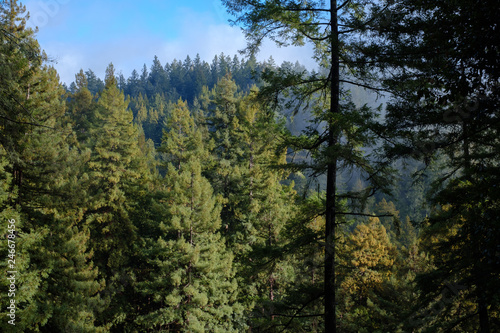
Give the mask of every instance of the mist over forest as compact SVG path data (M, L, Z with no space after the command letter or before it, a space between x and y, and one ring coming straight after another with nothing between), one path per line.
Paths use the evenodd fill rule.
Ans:
M39 45L36 31L27 26L26 9L19 0L0 1L0 235L0 309L0 332L474 332L487 333L500 331L500 125L498 4L492 0L478 2L467 0L309 1L225 0L221 2L245 35L248 49L237 55L221 53L208 61L193 53L180 60L151 55L152 63L139 65L127 77L110 62L103 76L90 68L81 68L72 82L62 83L52 60ZM306 45L314 50L315 71L299 62L260 60L255 56L264 38L284 47Z

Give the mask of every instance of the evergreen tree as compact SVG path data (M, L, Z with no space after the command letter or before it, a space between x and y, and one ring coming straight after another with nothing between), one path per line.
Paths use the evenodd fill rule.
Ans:
M169 66L168 74L169 78L169 83L173 90L170 92L172 100L178 99L179 98L185 96L186 73L185 69L182 65L182 62L174 59Z
M146 122L148 118L147 119L148 114L146 105L143 103L142 103L138 105L139 109L138 110L137 115L135 118L136 123L141 125L141 126ZM140 98L139 99L140 101Z
M395 204L391 201L387 202L384 197L380 202L375 205L375 212L380 218L382 224L386 230L391 240L394 242L396 241L399 235L401 235L402 229L399 212L396 208Z
M292 148L298 151L305 149L311 152L314 158L314 163L304 163L303 167L311 169L318 175L325 174L327 178L325 209L325 264L324 305L325 331L332 332L336 331L335 294L335 249L336 229L340 216L349 212L342 212L336 204L340 202L337 190L337 173L344 167L357 169L372 182L364 193L348 193L344 196L351 198L362 198L386 184L389 177L381 178L385 171L383 164L377 168L358 147L373 145L375 137L370 125L376 113L365 106L358 108L350 101L348 91L340 83L346 83L370 87L372 77L366 68L359 71L352 70L359 65L348 60L359 50L352 47L352 36L372 20L366 14L366 1L330 1L328 5L323 1L265 1L223 0L230 13L236 16L235 23L243 25L249 42L247 50L249 54L255 53L262 44L265 36L281 46L294 45L299 46L309 42L314 46L316 59L321 68L319 73L295 73L285 68L280 71L267 70L263 77L269 84L262 89L262 97L275 104L292 107L296 110L312 107L315 122L304 136L291 142Z
M209 123L210 136L214 142L213 152L214 158L214 170L209 172L209 178L213 187L217 193L222 195L227 200L231 200L230 196L238 192L238 187L242 185L240 181L242 176L238 169L243 159L243 152L240 148L241 142L239 141L241 132L236 102L237 101L236 92L237 88L233 81L228 78L221 79L215 89L212 103L209 106L211 110L206 112ZM237 202L233 201L231 205L227 205L223 208L222 217L226 229L230 230L232 236L237 237L238 229L242 227L234 220L234 212L230 212L237 207Z
M370 294L380 289L393 273L392 268L396 258L396 248L391 242L385 228L377 217L369 218L368 224L359 224L351 235L347 236L345 247L346 254L342 259L342 266L346 271L340 284L340 298L342 302L340 309L340 326L344 332L359 332L360 326L364 332L373 332L380 329L379 325L371 315L367 308L372 301L368 299Z
M387 155L392 156L417 158L427 165L438 162L441 170L430 197L437 208L425 232L426 236L441 235L441 239L435 239L428 247L436 257L436 269L421 278L423 307L431 307L431 303L438 303L448 282L466 287L459 292L469 303L444 302L442 308L427 319L438 322L449 330L490 332L498 329L498 261L496 240L500 232L498 221L498 191L495 187L498 182L499 166L498 114L499 88L498 34L494 33L499 10L494 1L475 2L471 1L403 1L387 1L375 8L379 18L371 26L369 37L365 42L371 46L373 53L367 60L382 64L384 85L395 96L387 108L387 134L396 135L397 139L387 143Z
M206 62L201 60L201 59L198 53L193 61L193 72L191 77L193 90L193 99L189 101L194 103L194 98L201 94L204 86L208 86L209 84L208 80L210 76L210 70L209 66Z
M206 88L204 95L200 96L199 108L203 111L198 116L198 121L203 124L208 123L207 130L202 127L202 134L211 145L211 157L205 165L207 177L214 187L215 192L221 195L224 201L222 212L222 229L228 245L236 255L237 275L243 298L241 299L248 311L260 311L268 306L284 293L286 282L284 271L288 264L275 254L286 242L281 236L287 221L293 216L294 192L291 187L282 185L281 181L286 178L286 172L276 167L285 163L284 152L277 139L281 129L275 122L274 113L267 110L256 100L256 90L251 95L243 96L237 93L237 86L228 75L222 78L211 93ZM262 326L258 321L248 320L251 326Z
M415 318L415 314L420 311L418 303L418 292L416 276L430 270L431 266L428 256L424 253L418 250L418 245L416 244L407 249L400 250L395 260L394 265L390 273L385 276L381 283L374 288L370 290L366 302L361 305L357 302L352 302L349 306L354 307L354 311L348 313L344 322L346 327L348 327L347 331L364 332L397 332L401 333L405 332L416 331L419 323Z
M166 91L168 91L168 80L165 72L163 67L160 62L156 55L154 59L149 73L148 84L148 91L147 89L148 96L152 97L156 94Z
M202 176L200 160L207 157L200 132L198 131L185 102L179 100L168 120L169 132L165 132L161 149L168 161L167 172L164 181L166 188L165 199L168 219L156 225L158 231L151 243L149 262L152 268L148 280L141 284L141 291L152 298L146 313L136 320L142 327L172 330L186 332L223 332L238 331L238 325L241 321L242 307L236 302L237 292L237 285L234 277L233 256L226 248L223 239L218 231L220 227L220 205L208 181Z
M131 74L131 75L127 80L127 87L125 90L125 94L130 96L133 98L137 97L141 93L143 92L141 87L140 86L140 80L138 72L134 69Z
M104 82L99 78L96 75L91 69L90 69L85 72L85 74L87 78L87 87L91 93L92 95L96 95L100 93L104 88Z
M0 325L7 331L9 327L25 331L72 331L93 332L98 330L94 325L94 312L101 306L97 293L101 286L96 280L97 271L93 266L87 244L88 232L81 224L81 214L78 197L79 189L77 185L78 173L81 157L76 149L71 149L70 143L74 141L71 128L65 122L65 105L61 98L64 92L54 69L42 64L41 53L31 30L25 28L25 20L21 18L25 8L10 0L7 6L1 5L0 17L1 27L8 38L2 41L2 59L1 66L10 76L2 77L10 91L1 108L5 113L3 129L11 130L15 128L20 133L5 139L3 130L0 151L2 163L2 189L8 188L10 193L7 201L2 203L2 213L16 220L17 255L14 259L19 278L17 282L18 290L16 297L18 319L14 328L3 321ZM2 297L2 308L4 302L9 300Z
M91 93L88 88L88 82L83 70L81 70L75 77L75 91L69 96L68 107L68 111L70 115L71 121L73 124L73 129L76 133L78 141L82 143L88 143L89 137L90 139L91 126L96 123L95 114L96 103Z
M138 132L132 121L132 112L127 109L127 102L117 86L113 66L109 65L106 71L105 89L100 93L96 113L96 123L91 133L92 141L92 153L86 167L87 178L86 191L88 198L86 218L91 234L91 247L94 252L94 261L99 269L100 277L106 279L106 288L101 294L108 304L99 321L119 328L127 319L134 306L127 301L132 294L133 267L131 263L134 248L129 245L137 240L136 226L131 218L131 213L137 208L133 198L137 198L146 193L149 176L147 164L138 146Z
M28 108L30 102L31 86L33 77L40 68L42 61L41 52L31 30L26 28L25 7L20 5L15 1L1 2L0 11L0 37L1 41L0 48L2 56L0 60L0 115L2 132L1 143L6 151L17 164L21 163L20 158L17 153L21 148L18 143L22 141L24 135L32 126L36 126Z

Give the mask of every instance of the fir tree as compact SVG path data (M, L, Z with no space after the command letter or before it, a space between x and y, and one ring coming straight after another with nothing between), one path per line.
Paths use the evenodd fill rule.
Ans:
M237 93L237 88L233 80L228 76L219 81L218 85L210 92L206 89L197 101L201 112L197 112L197 121L208 126L202 126L203 135L210 144L211 156L205 164L206 173L216 192L223 196L224 204L222 211L222 230L228 245L236 255L237 276L242 294L241 301L249 311L261 317L260 311L269 306L284 294L288 265L277 253L286 242L282 235L283 230L288 220L293 216L294 192L290 186L285 186L280 183L288 174L278 167L285 163L284 152L277 139L281 129L276 123L275 114L262 106L256 99L256 91L244 97ZM263 326L262 320L248 320L252 327Z
M88 87L88 82L83 70L81 70L75 77L75 91L69 96L68 109L73 126L74 131L76 132L78 141L82 143L89 143L88 141L90 137L91 125L96 123L95 114L96 103Z
M286 68L276 71L271 67L264 72L263 79L269 83L262 90L261 96L271 104L292 108L297 111L310 107L313 111L314 123L302 137L290 139L290 144L295 151L308 150L314 158L313 163L302 163L303 169L310 169L315 175L326 175L325 225L325 254L324 315L326 332L336 331L335 290L335 247L336 231L341 215L349 212L342 212L337 205L340 201L337 191L337 174L344 167L358 169L371 183L364 193L349 193L341 197L363 199L387 183L388 179L384 162L376 167L373 161L368 160L360 147L373 145L375 137L371 129L371 124L376 112L366 106L358 108L350 101L348 89L340 83L347 83L370 88L374 78L366 67L356 71L359 64L349 61L359 49L351 48L353 36L372 20L366 14L366 1L294 1L275 2L269 1L225 0L223 2L231 14L236 16L235 23L243 25L249 42L247 49L248 54L253 54L259 50L264 38L269 38L281 46L293 45L300 46L308 42L312 44L315 50L315 58L322 69L317 73L296 73Z
M340 286L340 298L342 302L340 309L341 316L340 325L342 331L351 332L363 331L367 332L378 331L380 324L370 317L369 308L372 302L369 298L370 294L381 289L383 285L393 273L392 268L396 259L396 248L391 242L385 228L377 217L369 218L369 223L358 225L352 234L347 236L345 246L346 255L342 259L342 265L344 272Z
M136 228L130 214L135 210L135 202L131 199L145 194L149 178L148 166L138 146L138 132L132 121L132 112L127 109L127 102L117 86L113 66L109 65L106 71L105 88L99 97L96 113L96 123L91 133L92 141L92 153L86 167L87 178L86 187L88 198L86 217L91 233L91 247L94 252L94 260L100 272L100 277L106 279L106 287L102 294L108 305L99 321L120 327L130 313L132 306L127 300L132 294L133 267L130 263L134 248L129 246L137 240Z
M234 277L233 256L226 248L223 239L218 231L220 227L220 205L208 181L202 176L200 160L207 156L207 152L203 144L201 134L197 129L185 103L179 100L168 120L169 133L165 131L161 150L166 156L168 170L164 180L166 188L165 201L168 219L155 226L158 232L152 240L149 261L152 269L147 281L141 284L141 291L151 299L147 313L137 318L137 323L145 327L152 327L187 332L199 332L236 331L241 321L242 308L237 302L237 285Z
M499 10L494 1L473 2L469 1L402 1L386 1L380 6L374 6L380 18L373 22L366 44L371 45L373 53L367 60L381 64L384 86L395 95L387 109L387 128L384 135L394 135L398 138L387 143L387 155L395 157L411 157L419 160L427 166L437 163L440 168L433 192L428 193L437 207L425 231L426 236L441 235L442 239L432 241L428 248L436 255L436 269L421 278L423 309L440 302L441 293L448 283L466 286L459 294L466 295L465 303L443 302L443 310L436 311L428 318L451 330L490 332L498 329L498 261L496 239L500 233L498 225L498 191L495 187L498 182L499 140L498 112L499 90L498 34L494 33Z
M18 222L16 226L20 240L18 244L19 255L18 270L20 275L18 301L19 305L17 314L23 318L16 327L22 330L56 331L73 330L92 332L98 330L94 325L94 313L100 305L98 294L101 285L95 280L97 272L91 261L91 254L87 246L88 232L81 224L81 213L77 194L79 189L77 182L81 155L69 145L74 142L72 128L65 123L65 105L61 98L63 91L55 70L47 66L42 66L42 58L31 30L24 27L25 21L19 17L25 9L12 0L7 8L1 7L1 23L10 38L1 46L11 50L1 55L7 58L14 56L18 60L1 64L10 70L10 91L4 110L8 114L4 128L15 126L21 135L13 135L7 140L2 139L1 156L9 171L8 184L11 194L4 211L13 215ZM22 47L29 47L29 53L24 53Z
M87 86L92 95L96 95L100 93L104 88L104 82L99 78L96 75L91 69L90 69L85 72L85 74L87 78Z

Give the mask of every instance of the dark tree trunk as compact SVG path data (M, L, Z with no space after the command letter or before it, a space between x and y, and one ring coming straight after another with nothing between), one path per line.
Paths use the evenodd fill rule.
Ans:
M337 12L336 1L330 0L331 10L331 78L331 98L330 111L331 115L329 125L329 132L328 145L331 150L329 152L327 174L326 213L326 229L325 270L325 300L325 332L336 332L336 318L335 309L336 305L335 294L335 248L336 206L336 189L337 159L333 150L338 142L338 130L333 118L333 114L339 113L339 54L338 35Z
M483 333L490 333L490 329L488 313L487 304L485 300L484 293L481 289L478 301L479 311L480 331L478 332Z

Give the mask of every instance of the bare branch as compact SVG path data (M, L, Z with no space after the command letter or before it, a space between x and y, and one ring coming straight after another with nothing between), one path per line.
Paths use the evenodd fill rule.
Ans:
M389 92L388 90L383 88L379 88L360 83L347 80L342 79L338 82L350 84L368 89L376 91Z

